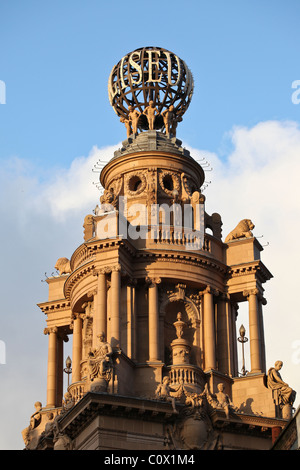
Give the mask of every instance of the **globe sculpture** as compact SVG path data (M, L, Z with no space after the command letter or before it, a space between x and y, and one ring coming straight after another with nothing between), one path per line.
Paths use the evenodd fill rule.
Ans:
M183 60L173 53L165 49L156 47L144 47L127 54L114 66L109 76L108 89L109 101L114 110L126 127L128 136L137 134L138 130L164 130L168 136L175 136L178 122L182 121L182 117L189 106L192 97L194 86L192 74Z

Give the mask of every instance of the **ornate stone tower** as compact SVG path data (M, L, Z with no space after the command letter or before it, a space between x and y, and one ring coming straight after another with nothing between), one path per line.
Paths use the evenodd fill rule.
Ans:
M279 384L278 366L267 375L263 323L264 285L272 276L261 260L262 247L253 234L254 224L246 218L222 241L222 218L218 213L208 214L205 210L205 198L201 191L204 181L204 171L176 137L177 126L188 107L193 93L193 77L185 63L173 53L160 48L146 47L129 53L112 69L108 86L110 102L127 132L127 138L102 170L100 178L104 191L97 208L85 217L83 241L69 258L59 259L55 267L60 274L48 279L49 298L38 306L46 315L49 346L46 406L37 403L37 409L23 435L26 447L30 449L166 449L269 449L272 442L272 433L285 426L290 415L295 393L288 387L285 396ZM251 359L251 370L238 372L237 325L239 302L247 302L249 309L249 344ZM63 344L69 337L72 342L72 378L65 394L63 384Z

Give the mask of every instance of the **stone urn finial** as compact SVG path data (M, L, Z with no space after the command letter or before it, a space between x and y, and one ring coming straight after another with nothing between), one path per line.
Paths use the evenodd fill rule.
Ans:
M189 364L189 357L191 348L187 340L183 338L184 329L188 326L182 319L182 315L179 311L177 315L177 320L173 324L176 330L177 339L173 340L171 344L172 352L173 365L184 364Z

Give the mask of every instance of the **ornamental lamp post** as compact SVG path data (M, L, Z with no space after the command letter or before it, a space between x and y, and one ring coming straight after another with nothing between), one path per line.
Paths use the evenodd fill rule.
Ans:
M66 368L65 366L64 371L68 376L68 388L69 386L69 379L70 375L72 372L72 367L71 369L72 362L70 357L68 356L66 360Z
M244 325L242 324L239 330L240 337L238 337L238 341L242 344L242 370L241 376L246 376L248 372L247 370L246 372L245 365L244 349L244 345L248 340L248 339L245 335L246 330L245 329Z

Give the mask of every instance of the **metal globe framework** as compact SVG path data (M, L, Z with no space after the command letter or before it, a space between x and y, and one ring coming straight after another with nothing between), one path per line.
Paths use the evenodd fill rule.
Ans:
M185 62L173 53L165 49L156 47L144 47L127 54L114 66L110 74L108 84L108 91L110 103L117 115L121 118L122 122L129 119L130 110L136 110L141 114L138 121L138 128L142 130L149 130L149 124L144 112L151 101L156 108L157 112L154 123L154 128L157 129L164 127L164 120L162 114L164 110L172 109L176 123L182 120L183 115L189 106L192 97L194 86L192 74Z

